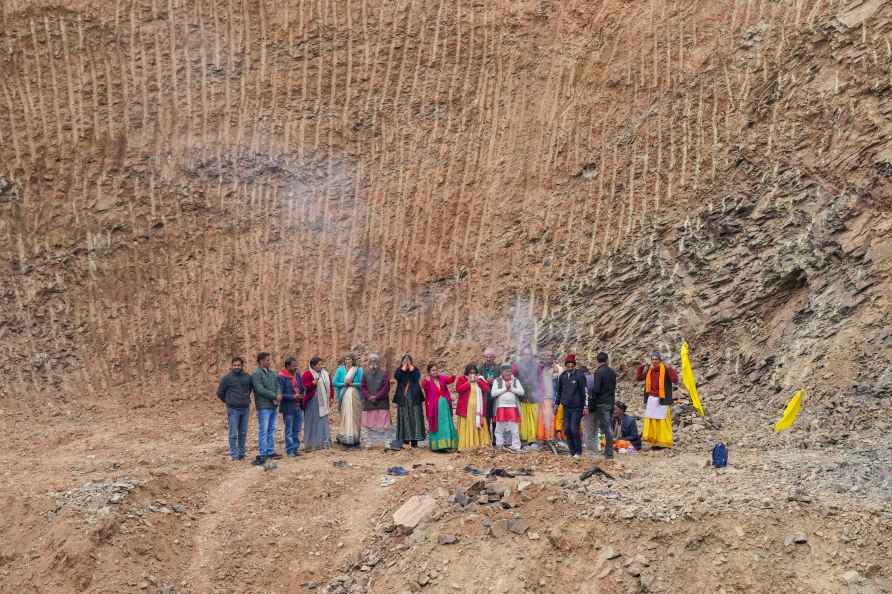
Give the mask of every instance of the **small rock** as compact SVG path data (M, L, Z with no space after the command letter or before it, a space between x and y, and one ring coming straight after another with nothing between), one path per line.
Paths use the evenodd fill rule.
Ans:
M634 577L640 576L643 570L642 566L638 562L634 562L629 564L625 569L628 574Z
M786 536L784 542L785 546L790 546L794 544L804 544L808 542L806 535L803 533L794 533Z
M470 503L470 499L465 492L461 489L457 489L454 496L454 501L462 507L466 506Z
M416 582L417 582L419 586L423 587L430 583L430 577L426 574L422 573L416 578Z
M622 555L612 547L608 547L603 550L599 556L599 560L606 561L611 560L617 558Z
M540 536L538 532L533 531L529 531L527 534L529 540L536 541L540 539Z
M506 492L506 488L504 486L497 483L491 483L487 485L486 490L487 494L496 496L500 498L504 496Z
M525 521L521 519L512 519L507 521L506 527L509 531L519 535L523 535L527 532L529 528L529 524Z
M603 579L607 577L612 571L612 566L608 565L609 566L604 567L598 575L598 579Z
M438 538L438 544L443 545L450 545L454 544L458 542L458 537L454 535L450 534L441 534Z
M490 502L489 497L489 495L485 494L481 494L477 499L477 503L483 505L487 504Z
M123 493L113 493L109 500L109 503L114 504L118 504L122 502L126 495Z
M863 578L857 571L851 570L846 572L841 576L844 583L850 586L858 584L863 581Z
M531 481L523 479L517 481L517 488L518 492L522 492L526 490L534 484Z
M410 533L417 527L420 522L431 514L437 507L436 500L428 495L419 496L415 495L408 500L393 515L394 524L405 533Z

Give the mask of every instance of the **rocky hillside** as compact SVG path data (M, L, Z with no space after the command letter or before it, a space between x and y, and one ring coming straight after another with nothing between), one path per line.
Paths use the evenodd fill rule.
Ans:
M744 395L773 416L794 388L808 387L818 409L887 403L892 388L890 316L890 175L892 171L892 6L881 0L717 0L460 2L144 0L125 2L14 0L0 7L0 254L8 266L0 313L1 386L12 406L35 393L91 400L152 385L176 392L206 387L233 352L334 356L348 348L413 353L459 366L488 343L510 351L529 341L586 355L607 348L624 368L654 346L675 354L682 337L689 341L712 408Z

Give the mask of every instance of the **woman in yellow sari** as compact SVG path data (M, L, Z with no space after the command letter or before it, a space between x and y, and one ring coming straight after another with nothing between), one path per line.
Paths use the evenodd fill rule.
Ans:
M636 371L637 381L644 381L644 400L645 408L643 432L641 437L644 442L649 443L656 449L672 447L673 443L671 406L672 402L672 387L678 385L679 379L676 370L664 364L662 354L656 351L650 354L650 365L642 364Z
M464 374L457 379L456 386L458 397L456 412L458 417L459 451L487 447L491 447L492 441L487 414L486 401L490 386L482 377L478 376L478 370L475 364L469 364L465 369Z

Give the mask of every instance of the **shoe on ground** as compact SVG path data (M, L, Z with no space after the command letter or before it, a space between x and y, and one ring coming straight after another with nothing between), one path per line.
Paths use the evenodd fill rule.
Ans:
M297 457L301 455L298 451L288 452L287 456L293 458L293 457Z
M266 457L269 459L277 460L282 458L282 455L277 453L274 453Z
M261 456L256 456L258 457L255 457L251 464L257 466L261 466L266 462L266 458L265 458Z
M577 460L581 458L582 457L578 454L574 454L572 457Z

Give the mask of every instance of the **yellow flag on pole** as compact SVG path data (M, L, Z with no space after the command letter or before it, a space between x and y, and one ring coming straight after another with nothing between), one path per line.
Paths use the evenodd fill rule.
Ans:
M794 395L787 405L782 417L774 426L776 432L779 432L793 425L800 411L802 398L806 395L804 390L799 390Z
M692 405L701 417L705 415L697 390L696 384L692 368L688 354L688 343L684 341L681 348L681 352L682 382L690 396Z

